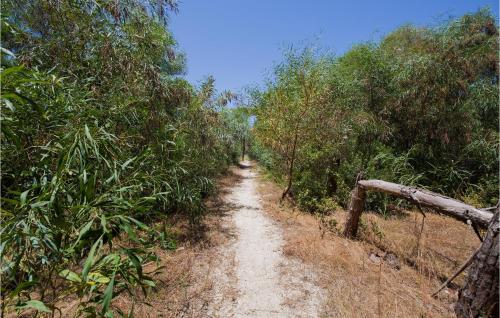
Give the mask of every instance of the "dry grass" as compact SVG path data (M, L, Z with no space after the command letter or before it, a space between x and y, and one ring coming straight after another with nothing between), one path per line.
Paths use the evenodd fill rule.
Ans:
M421 215L417 212L408 212L397 218L385 219L375 214L364 214L363 219L364 227L361 240L356 241L344 239L334 231L325 231L319 218L307 213L303 213L289 206L282 206L278 203L282 191L272 182L261 179L260 192L263 197L264 208L277 221L282 224L285 238L284 252L289 256L298 258L305 263L317 268L322 286L327 291L327 300L324 310L326 317L454 317L452 306L456 298L456 291L449 289L442 291L436 300L429 295L441 284L441 279L451 274L458 265L465 261L479 243L473 232L467 226L445 217L428 213L420 245L420 258L415 255L416 240L415 229L420 230ZM388 251L394 253L399 261L399 270L375 255L383 256ZM338 229L342 228L347 215L346 211L339 211L327 218L336 220ZM415 215L419 220L415 226Z

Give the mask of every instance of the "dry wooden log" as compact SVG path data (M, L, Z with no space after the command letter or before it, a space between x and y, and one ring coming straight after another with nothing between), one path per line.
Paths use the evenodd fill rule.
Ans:
M487 229L492 217L492 213L481 210L457 200L423 189L416 188L379 180L361 180L356 184L366 190L370 190L387 193L396 196L404 198L408 200L419 204L424 207L429 207L439 212L455 218L464 222L468 222L469 221L483 229Z
M419 206L430 208L464 222L470 222L474 225L484 229L488 228L488 226L492 217L492 213L481 210L457 200L423 189L416 188L379 180L359 180L353 190L351 195L350 214L344 230L344 236L351 238L356 237L360 215L363 211L366 194L366 190L381 192L404 198L415 203Z

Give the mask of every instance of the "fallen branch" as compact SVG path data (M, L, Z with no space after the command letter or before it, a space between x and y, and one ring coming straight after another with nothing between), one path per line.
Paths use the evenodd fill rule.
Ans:
M420 238L423 229L425 217L421 206L430 208L471 225L473 229L482 242L480 246L459 269L440 286L431 296L435 296L451 282L470 265L471 267L468 274L465 286L459 291L458 300L454 308L458 317L475 317L482 316L489 317L490 313L498 307L499 248L500 224L499 216L500 212L500 201L497 205L495 213L475 208L462 202L427 190L410 187L380 180L357 180L355 187L351 193L351 200L349 210L349 216L344 231L344 236L351 238L356 236L360 217L364 207L367 190L382 192L406 199L416 204L423 217L421 230L417 243L417 262L419 258ZM480 234L479 228L488 229L484 238Z
M432 295L433 298L450 283L472 263L472 261L479 251L479 247L469 258L469 259L460 266L458 270L443 283Z
M351 238L356 236L358 225L358 220L364 207L365 194L367 190L387 193L395 196L404 198L416 204L422 214L422 207L427 207L466 223L471 223L480 228L487 229L493 214L474 207L457 200L423 189L416 188L379 180L358 180L352 193L350 209L350 215L344 231L344 235Z

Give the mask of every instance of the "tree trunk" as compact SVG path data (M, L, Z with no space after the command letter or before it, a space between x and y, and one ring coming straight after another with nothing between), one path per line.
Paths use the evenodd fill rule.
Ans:
M358 226L360 216L364 208L365 201L366 197L366 192L363 187L359 186L357 183L355 187L351 193L351 200L349 206L349 217L344 230L344 236L348 238L352 238L356 237Z
M498 207L491 221L488 230L480 247L475 257L473 258L464 287L460 290L458 300L455 306L455 312L458 317L462 318L468 317L498 317L499 313L499 234L500 230L499 215L500 210Z
M289 192L291 188L293 179L294 159L295 161L296 148L298 137L298 132L296 132L294 138L293 146L292 151L289 168L288 175L288 182L287 186L282 195L281 200L284 200L289 193Z
M245 153L246 147L245 138L243 138L242 145L242 160L243 162L245 157Z
M289 193L290 190L292 185L293 171L294 158L292 156L291 162L289 167L288 176L288 181L287 186L282 195L281 200L284 200Z

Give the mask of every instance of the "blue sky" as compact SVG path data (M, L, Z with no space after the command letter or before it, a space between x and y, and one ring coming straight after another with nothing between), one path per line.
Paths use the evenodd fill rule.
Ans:
M357 43L378 39L399 26L409 23L417 25L435 25L452 17L460 16L484 6L489 6L498 18L498 0L481 0L475 1L453 0L390 1L324 0L310 1L284 0L181 0L179 13L170 17L170 28L179 43L180 49L187 54L187 71L186 78L193 83L198 83L209 75L215 76L217 90L229 89L238 92L248 85L261 84L267 71L271 69L273 63L281 61L281 48L291 45L300 45L307 42L316 44L337 54L341 54Z

